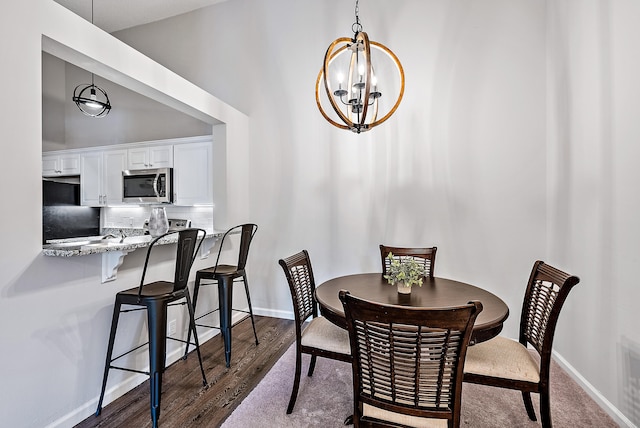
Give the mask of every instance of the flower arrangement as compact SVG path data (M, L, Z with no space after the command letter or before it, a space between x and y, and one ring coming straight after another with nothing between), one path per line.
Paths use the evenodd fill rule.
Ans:
M422 265L414 259L409 257L403 259L394 257L391 251L386 258L390 260L390 265L384 278L392 285L400 283L404 283L404 287L409 288L413 285L422 286L423 277L426 275L426 271Z

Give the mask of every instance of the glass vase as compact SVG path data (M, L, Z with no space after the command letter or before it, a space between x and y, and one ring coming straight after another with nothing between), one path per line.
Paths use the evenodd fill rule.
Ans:
M152 207L150 215L148 229L149 227L149 232L152 237L160 236L164 234L168 231L169 227L166 211L164 207Z

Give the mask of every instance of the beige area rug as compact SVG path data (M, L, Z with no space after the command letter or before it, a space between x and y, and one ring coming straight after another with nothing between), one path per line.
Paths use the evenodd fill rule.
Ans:
M291 415L285 414L292 387L295 364L295 343L286 352L258 385L223 423L222 428L271 427L344 427L343 422L352 412L351 364L318 358L313 377L305 376L310 358L304 354L300 388L295 408ZM540 422L529 421L523 404L520 392L469 384L463 384L461 427L540 427ZM618 426L558 365L554 363L551 372L551 387L552 419L555 428L593 427L604 428ZM539 407L537 394L532 394L537 416Z

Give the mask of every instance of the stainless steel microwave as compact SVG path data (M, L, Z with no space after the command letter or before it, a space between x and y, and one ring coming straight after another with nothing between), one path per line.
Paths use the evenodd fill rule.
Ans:
M123 171L123 202L143 204L152 203L172 203L173 199L173 172L172 168L160 168L156 169L132 170Z

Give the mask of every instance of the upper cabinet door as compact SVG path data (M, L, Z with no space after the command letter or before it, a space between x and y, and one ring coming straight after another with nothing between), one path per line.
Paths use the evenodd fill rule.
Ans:
M80 187L81 199L81 205L95 207L104 206L104 195L102 190L103 170L102 151L91 152L83 153L81 157L81 183Z
M174 167L174 145L164 145L162 146L155 146L149 147L149 156L151 168L170 168Z
M128 150L128 169L134 170L137 169L145 169L149 168L149 163L150 163L148 158L149 154L148 150L145 146L145 148L137 148Z
M96 207L100 207L110 205L123 205L122 196L123 192L122 185L122 172L127 164L127 149L112 150L98 151L83 153L81 157L81 205Z
M42 175L45 177L79 175L80 173L80 154L56 154L54 155L43 155L42 161L43 163L43 171Z
M173 167L173 145L152 146L135 148L128 149L128 169L133 170L157 168L169 168Z
M197 143L174 145L174 205L180 205L187 206L199 204L213 204L213 169L212 142Z
M80 158L79 154L69 154L67 155L60 155L60 163L61 175L80 175Z
M55 176L60 175L58 161L60 157L56 155L52 156L44 155L42 159L42 174L44 177Z
M109 206L116 205L123 205L123 182L122 173L127 165L127 150L123 149L109 150L103 152L103 202Z

